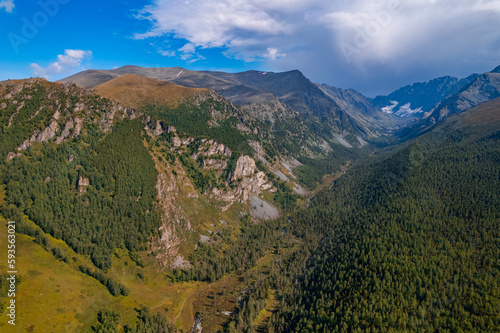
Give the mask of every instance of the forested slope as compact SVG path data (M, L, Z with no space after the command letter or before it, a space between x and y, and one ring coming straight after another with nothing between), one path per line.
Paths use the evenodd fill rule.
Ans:
M292 218L294 233L317 241L320 245L314 248L302 273L296 273L296 280L285 287L279 310L273 318L273 330L281 332L351 332L362 331L397 332L410 331L491 332L500 330L500 135L494 124L486 125L485 119L497 120L500 110L498 106L472 111L467 116L454 118L426 135L371 163L356 168L336 182L334 187L317 195L307 211L301 212ZM302 262L292 257L287 264L300 267Z

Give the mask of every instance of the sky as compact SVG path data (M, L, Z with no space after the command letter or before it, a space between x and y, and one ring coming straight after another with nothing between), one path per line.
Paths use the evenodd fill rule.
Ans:
M0 0L0 80L24 78L38 76L56 80L86 69L110 69L126 65L135 65L147 67L169 67L178 66L193 70L218 70L232 72L251 70L273 71L277 72L298 69L314 82L323 83L346 89L353 88L370 97L380 94L387 94L406 84L425 81L445 75L464 77L472 73L484 73L500 65L500 0L328 0L136 0L132 1L58 0Z

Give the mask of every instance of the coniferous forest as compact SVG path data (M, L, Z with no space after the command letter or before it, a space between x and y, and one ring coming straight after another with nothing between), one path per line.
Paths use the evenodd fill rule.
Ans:
M241 111L234 106L229 117L214 120L206 109L228 108L228 104L206 101L207 105L182 104L177 108L144 106L142 115L115 117L110 128L104 131L108 112L117 105L74 86L64 88L71 92L61 92L58 85L33 83L21 93L29 96L20 109L14 104L6 105L1 115L0 142L1 215L18 222L17 231L57 261L58 267L97 282L110 298L86 312L85 327L95 332L182 332L184 307L192 306L188 325L212 321L219 332L500 332L500 133L496 124L483 121L493 113L473 110L465 117L455 117L428 128L426 133L402 143L379 145L377 149L353 148L332 144L333 150L296 156L296 184L281 176L270 160L280 157L280 148L264 149L273 143L271 134L236 130L242 120L232 115ZM262 221L255 217L244 200L235 203L236 209L227 212L215 205L214 193L221 191L243 191L240 182L246 167L252 169L245 177L265 177L269 191L259 197L273 203L280 216ZM27 149L16 149L33 133L52 124L51 111L61 103L86 120L79 134L61 141L33 142ZM176 266L160 265L158 240L166 235L170 246L178 235L186 264ZM183 229L179 211L196 210L197 223ZM142 290L161 290L166 287L172 295L142 297ZM263 146L260 158L242 167L243 156L253 155ZM162 188L160 174L180 180ZM216 148L204 146L212 137L226 144ZM310 191L305 197L292 190L297 183ZM5 274L0 279L0 290L4 295L8 286ZM165 132L166 125L177 127L177 131ZM224 166L220 169L207 167L207 163ZM163 133L153 135L157 123ZM170 195L182 198L169 204ZM265 140L261 146L250 140ZM168 216L163 209L171 204ZM75 116L64 112L59 117ZM22 152L12 158L12 151ZM213 152L202 155L206 148Z

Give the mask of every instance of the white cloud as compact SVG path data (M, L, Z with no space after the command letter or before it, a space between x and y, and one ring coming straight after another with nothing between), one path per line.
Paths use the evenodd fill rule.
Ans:
M135 38L163 37L180 39L199 52L207 48L223 47L226 56L249 61L265 61L263 65L276 70L299 68L314 80L332 83L334 76L338 85L345 87L353 86L362 89L362 80L369 87L380 80L380 75L410 81L402 73L413 72L412 76L419 79L424 75L458 74L456 68L468 71L479 66L491 66L500 63L500 0L334 0L330 1L314 0L152 0L152 4L144 8L137 17L151 22L151 28L147 31L136 34ZM195 52L183 52L181 48L177 55L184 59L195 59ZM351 55L346 57L345 45L351 47Z
M31 67L35 75L47 78L51 78L56 75L67 74L82 69L81 66L82 61L92 56L92 51L76 50L66 49L64 55L57 55L57 61L51 63L45 68L35 63L31 64Z
M179 57L180 59L189 62L187 63L192 63L198 61L203 60L206 58L196 52L196 47L195 45L191 43L187 43L182 47L178 50Z
M15 8L14 1L12 0L0 0L0 10L4 10L8 13L12 13L14 8Z
M280 53L279 49L275 48L268 48L266 53L265 53L263 57L271 60L275 60L282 57L286 56L286 54L282 53Z
M162 48L158 48L157 51L160 55L170 57L174 57L176 56L176 52L172 50L163 50Z
M153 28L148 32L135 35L139 39L160 36L166 34L173 34L177 37L186 39L196 46L207 47L215 47L230 46L234 40L239 40L240 43L252 39L252 35L268 35L273 36L289 32L289 24L281 20L261 6L264 1L230 0L195 0L191 1L179 0L167 1L155 0L152 5L145 7L138 17L149 20L153 23Z
M196 49L196 47L195 45L191 43L188 43L178 50L182 53L189 54L195 53Z

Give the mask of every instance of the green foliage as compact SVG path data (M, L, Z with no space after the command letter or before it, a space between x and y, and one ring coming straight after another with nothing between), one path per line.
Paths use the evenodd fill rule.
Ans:
M213 170L206 171L201 168L198 163L188 156L184 155L180 155L179 159L191 180L193 181L193 185L202 193L212 188L217 188L222 185L222 181Z
M500 326L500 211L500 143L497 136L473 142L459 137L447 142L437 141L425 137L387 157L357 168L337 181L333 189L318 194L307 211L297 213L292 219L294 234L310 240L309 244L287 260L286 267L305 267L294 272L295 279L282 288L283 298L279 311L274 316L272 322L275 331L283 332L420 331L497 331Z
M87 266L79 265L79 270L83 273L95 279L105 286L106 286L111 295L116 296L121 296L119 295L128 296L130 291L127 287L120 283L115 279L108 276L106 273L99 269L93 269Z
M119 332L118 330L118 326L120 319L120 315L116 312L112 310L103 309L98 312L97 318L98 324L92 327L93 332L100 333L115 333Z
M47 120L51 111L47 106L52 103L47 98L47 92L46 88L40 85L35 87L26 88L21 93L32 96L32 98L24 100L24 106L18 112L19 103L13 104L8 99L7 108L0 112L0 156L3 161L8 152L13 152L27 138L32 134L35 129L47 127ZM32 116L39 110L38 116ZM12 118L11 126L8 125Z
M218 280L228 273L236 272L237 274L241 274L254 266L257 261L266 253L281 235L283 220L276 220L256 225L252 223L249 219L242 219L241 234L236 241L233 242L228 239L224 239L216 245L200 243L196 251L191 254L190 261L194 264L194 268L186 271L177 271L177 279L188 281L191 280L212 282Z
M210 138L224 144L234 152L248 154L252 152L252 148L248 145L246 136L242 134L236 127L238 120L235 116L230 116L224 119L217 121L217 124L208 124L212 121L211 110L224 110L224 113L229 112L232 107L229 103L218 101L210 97L203 101L196 103L190 100L182 103L174 109L156 105L149 105L144 108L144 112L154 117L156 117L175 127L178 131L195 138Z
M138 311L138 323L134 326L125 326L125 333L172 333L176 332L175 328L168 324L164 317L157 313L152 313L148 307L141 307Z
M240 294L241 299L238 304L234 312L235 313L230 321L226 323L223 332L231 333L236 332L257 332L256 328L253 323L259 312L265 308L268 291L272 283L272 277L267 276L253 283L245 289L244 297Z
M274 197L274 202L283 210L288 211L293 210L296 206L298 195L295 194L285 182L278 180L277 179L274 183L277 189L277 191Z
M142 143L141 131L143 126L138 120L130 121L126 120L115 125L112 132L101 140L96 133L75 141L58 145L48 145L40 152L33 147L26 153L28 157L15 159L5 165L7 178L5 177L7 198L3 211L8 216L9 207L16 207L26 214L47 233L68 243L77 253L90 256L96 266L105 270L110 267L112 254L115 248L126 248L132 251L142 250L150 235L155 233L160 224L160 220L154 205L156 198L156 172L153 161ZM79 192L78 182L80 177L88 178L90 183L85 192ZM44 238L35 235L35 240L44 246ZM69 155L74 155L76 160L72 163L68 162Z
M321 183L324 176L328 174L333 174L340 171L340 168L346 161L360 158L361 153L336 144L334 151L324 158L313 158L305 156L302 156L297 159L304 165L299 166L294 169L294 172L297 176L300 182L305 185L308 189L313 190Z

